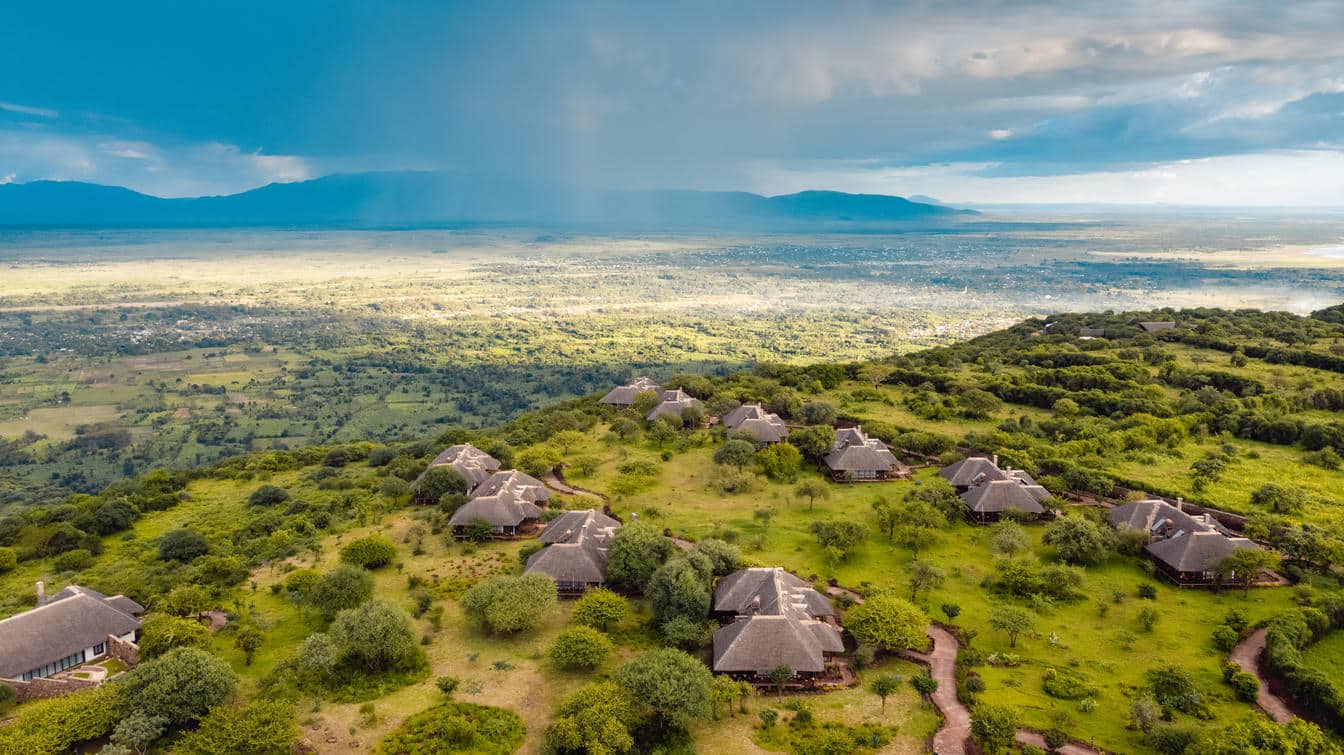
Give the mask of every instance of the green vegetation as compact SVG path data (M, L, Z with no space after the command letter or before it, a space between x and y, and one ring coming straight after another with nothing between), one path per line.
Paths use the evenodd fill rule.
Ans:
M377 746L376 752L386 755L425 752L465 752L486 755L506 755L515 751L523 740L524 726L522 719L512 711L500 708L463 703L444 703L410 717L394 732L385 737Z

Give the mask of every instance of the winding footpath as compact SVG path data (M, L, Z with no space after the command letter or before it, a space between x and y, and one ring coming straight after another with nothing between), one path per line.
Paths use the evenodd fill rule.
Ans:
M1235 646L1229 657L1230 661L1240 666L1244 672L1252 674L1260 681L1255 703L1277 723L1284 724L1293 718L1293 714L1283 700L1269 691L1267 683L1259 669L1259 660L1265 648L1266 642L1266 629L1262 628L1256 630Z
M965 755L969 752L967 744L971 736L971 718L969 710L957 699L955 669L959 646L955 636L941 627L932 624L926 632L934 643L931 652L901 651L902 656L928 666L932 677L938 682L938 687L930 698L945 718L943 723L932 739L932 750L937 755ZM1100 755L1099 751L1077 743L1071 742L1055 751L1064 755ZM1044 747L1044 737L1037 732L1024 729L1017 732L1016 739L1018 743Z

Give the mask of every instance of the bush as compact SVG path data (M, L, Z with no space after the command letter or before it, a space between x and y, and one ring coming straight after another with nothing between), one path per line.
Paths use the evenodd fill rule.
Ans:
M340 565L320 578L313 587L310 602L325 617L330 619L343 610L357 606L371 598L373 591L373 579L364 569L349 565Z
M630 612L629 604L624 597L604 588L595 588L587 591L575 604L571 619L577 624L591 627L604 631L623 620Z
M209 550L209 544L203 536L187 528L181 528L165 533L159 540L159 560L169 561L189 562L200 556L205 555Z
M1017 711L1006 706L985 704L981 703L972 711L971 732L975 740L989 753L996 753L1007 749L1014 740L1019 723Z
M340 660L359 664L363 671L373 673L388 671L410 671L422 665L423 651L419 648L411 620L404 611L384 601L370 600L337 614L329 629L329 635Z
M299 729L295 720L292 702L280 700L258 699L244 706L219 705L211 709L198 728L184 736L172 752L187 755L270 755L289 752L299 737Z
M1095 694L1096 690L1078 673L1065 669L1047 668L1043 678L1043 689L1047 695L1058 699L1073 700L1079 700Z
M340 552L341 561L368 569L376 569L391 563L396 557L396 549L393 543L380 535L370 535L352 541L343 547Z
M483 755L508 755L518 749L523 741L525 729L522 719L514 712L506 709L462 703L448 702L409 717L392 733L383 738L374 751L378 755L400 755L404 753L467 752Z
M94 689L76 692L62 697L25 703L17 712L11 722L0 728L0 753L51 753L66 752L73 744L89 741L107 735L126 714L124 699L119 685L104 685Z
M86 549L81 548L64 552L56 556L52 561L53 569L58 572L77 571L90 567L94 561L94 554Z
M163 716L171 725L179 726L191 723L205 715L210 708L224 703L232 696L237 684L237 678L226 662L198 648L177 647L162 656L142 663L126 675L121 682L127 704L131 710L151 716Z
M174 648L184 647L207 648L210 643L210 633L203 625L194 620L163 614L153 614L143 621L138 645L141 653L146 659L163 655Z
M534 629L542 624L553 612L558 602L555 583L547 576L533 573L520 576L496 576L474 586L466 592L461 601L463 612L470 621L491 633L508 634Z
M1259 680L1255 675L1244 672L1238 672L1231 677L1229 683L1238 699L1245 702L1254 702L1257 697L1259 689Z
M1230 652L1235 646L1240 638L1239 633L1232 627L1225 624L1215 628L1212 634L1213 643L1216 648L1223 652Z
M18 558L17 553L14 549L6 547L0 547L0 575L12 570L18 565Z
M586 626L576 626L564 630L557 636L549 650L548 654L551 660L557 667L567 670L591 670L600 665L610 654L615 647L603 632Z
M249 505L269 507L274 506L289 500L290 494L285 490L273 485L263 485L252 492L248 499Z

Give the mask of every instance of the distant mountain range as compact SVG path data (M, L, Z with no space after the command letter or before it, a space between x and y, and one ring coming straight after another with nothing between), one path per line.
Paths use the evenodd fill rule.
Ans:
M277 183L233 195L175 199L159 198L119 187L76 182L45 181L0 185L0 226L120 227L312 226L365 227L444 226L479 224L519 224L591 226L619 228L691 228L729 230L840 230L944 224L978 213L892 196L816 191L769 197L743 192L671 190L633 191L591 190L499 180L485 180L431 172L389 172L334 175L296 183Z

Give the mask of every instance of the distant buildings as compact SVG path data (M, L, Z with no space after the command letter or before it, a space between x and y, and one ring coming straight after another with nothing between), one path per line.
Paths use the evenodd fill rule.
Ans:
M680 421L684 410L691 407L702 407L702 402L679 389L666 390L661 393L659 403L646 415L646 419L651 422L661 417L670 417Z
M1118 530L1131 530L1145 532L1150 541L1145 548L1160 573L1179 585L1213 584L1218 580L1215 571L1222 559L1237 549L1260 547L1248 539L1234 535L1209 515L1193 516L1163 500L1143 500L1123 504L1112 509L1108 515L1109 523Z
M25 682L51 677L78 665L107 655L112 642L134 643L142 621L138 618L145 608L123 595L108 596L78 585L69 586L49 598L43 596L42 583L38 583L39 602L35 608L0 621L0 678Z
M970 519L982 523L998 521L1009 510L1022 517L1035 518L1045 516L1046 510L1041 502L1051 497L1049 491L1037 484L1024 470L1000 469L996 457L971 457L940 469L939 474L954 487L964 502Z
M429 464L429 468L448 466L459 472L466 481L469 490L481 484L492 474L500 469L500 462L485 452L469 443L451 445L435 457Z
M825 673L828 656L845 651L841 631L834 622L835 612L830 601L806 582L778 567L745 569L721 578L715 590L713 610L724 624L713 636L713 671L759 681L765 681L775 669L786 666L798 677L814 679Z
M599 400L600 404L609 405L621 409L628 408L634 404L640 394L646 392L663 393L662 388L648 377L641 376L637 378L630 384L614 388Z
M741 437L745 436L754 441L759 447L783 441L788 437L788 431L783 421L778 415L768 412L759 404L747 404L738 407L727 413L722 419L722 423L730 434Z
M573 595L581 593L592 587L606 586L607 543L621 525L619 521L598 511L590 509L581 511L567 511L552 520L542 532L538 539L547 546L530 556L525 567L525 573L540 573L552 577L561 595Z
M1141 321L1136 324L1142 330L1149 333L1175 329L1176 325L1175 321Z
M822 459L835 481L877 481L907 477L910 471L881 440L868 438L859 427L838 429L832 450Z
M511 470L492 474L471 490L468 501L454 511L449 520L455 536L460 538L467 535L471 524L477 520L490 524L492 536L503 537L516 535L526 530L538 520L550 497L550 493L542 482L520 471Z

